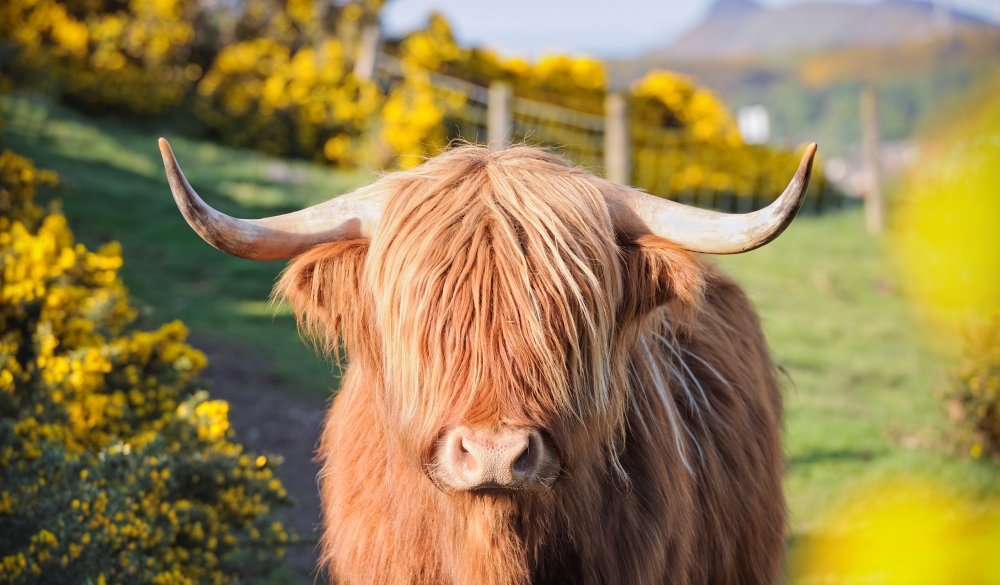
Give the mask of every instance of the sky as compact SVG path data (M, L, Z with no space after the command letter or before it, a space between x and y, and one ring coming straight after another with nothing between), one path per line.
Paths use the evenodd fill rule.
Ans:
M459 41L465 46L486 46L504 54L535 58L547 53L587 54L609 58L634 56L665 45L698 23L715 0L390 0L382 12L383 24L387 34L396 36L424 25L430 12L435 9L445 15ZM1000 0L950 0L953 7L1000 22ZM757 0L760 4L776 7L802 2L806 0ZM877 0L852 0L863 3L871 3Z

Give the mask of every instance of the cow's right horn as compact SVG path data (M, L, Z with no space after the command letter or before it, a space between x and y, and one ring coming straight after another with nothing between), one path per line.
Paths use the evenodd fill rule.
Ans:
M172 194L182 214L190 226L210 245L233 256L255 260L273 260L290 258L319 243L371 237L382 213L385 201L362 189L289 214L254 220L239 219L228 216L207 205L190 186L179 166L167 141L160 137L159 144Z
M773 203L758 211L744 214L730 214L692 207L644 193L633 189L620 189L616 198L610 200L612 213L620 230L631 235L654 234L673 241L689 251L711 254L733 254L751 251L772 241L790 224L804 201L817 145L813 143L807 146L799 166L787 188Z

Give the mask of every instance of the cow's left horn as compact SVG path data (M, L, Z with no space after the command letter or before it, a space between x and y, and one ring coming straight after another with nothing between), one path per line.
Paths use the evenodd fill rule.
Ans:
M240 258L259 260L270 260L290 258L317 244L331 241L370 238L381 215L384 204L382 200L367 193L363 189L289 214L255 220L237 219L224 214L207 205L196 193L185 178L166 139L160 138L159 144L171 190L176 203L187 222L204 240L217 249Z
M781 234L794 218L804 201L817 145L813 143L806 147L802 160L790 184L776 201L759 211L745 214L728 214L688 206L630 189L618 191L619 197L615 200L611 210L621 231L634 235L653 234L673 241L690 251L712 254L733 254L751 251L768 243Z

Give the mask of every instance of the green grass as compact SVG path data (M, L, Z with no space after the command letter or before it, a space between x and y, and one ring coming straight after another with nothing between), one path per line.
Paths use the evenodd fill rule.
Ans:
M785 402L786 493L790 503L792 534L806 534L814 528L820 514L839 497L850 495L852 488L890 477L917 476L944 481L958 491L977 496L1000 493L1000 469L984 463L955 459L942 447L948 424L933 391L944 382L948 360L927 350L931 340L922 339L904 296L899 279L882 249L882 242L865 234L860 210L817 217L799 217L781 237L767 247L744 255L719 258L718 263L743 284L760 312L766 336L778 362L787 372Z
M760 312L766 334L778 362L787 372L785 445L788 462L786 485L793 535L802 536L814 529L821 513L856 486L898 475L919 475L945 481L959 491L979 495L1000 494L1000 468L953 457L942 446L947 424L932 392L943 380L947 360L926 350L880 241L865 235L859 209L820 217L801 217L772 245L745 255L719 258L717 262L744 285ZM234 341L249 349L246 359L268 359L280 377L275 392L326 393L334 383L327 366L300 343L291 317L282 313L273 319L265 303L271 286L283 263L241 261L209 248L186 226L169 195L153 133L137 131L112 121L90 121L53 106L30 106L22 99L0 98L0 112L7 120L5 145L60 173L64 187L56 191L80 240L91 246L114 239L122 242L126 259L122 275L138 301L150 309L145 319L153 324L177 318L185 320L198 337ZM343 173L300 162L286 163L305 178L301 185L278 184L264 179L264 169L276 159L171 136L166 132L192 184L212 204L231 215L251 217L281 213L331 197L367 179L365 173Z

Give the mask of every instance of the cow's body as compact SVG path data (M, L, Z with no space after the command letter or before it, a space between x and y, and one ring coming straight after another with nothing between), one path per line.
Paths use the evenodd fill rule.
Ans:
M293 261L277 288L309 329L332 349L342 335L350 360L341 389L328 414L319 454L323 462L324 558L336 583L493 584L562 583L765 584L779 580L785 512L781 487L780 398L773 367L754 311L737 285L665 239L624 233L605 200L613 186L538 150L514 149L499 153L462 147L409 173L386 177L368 189L386 189L388 203L375 238L316 245ZM559 477L532 490L453 490L437 469L442 432L459 424L490 428L540 428L559 463Z
M341 392L330 409L320 451L324 466L325 553L336 583L663 583L748 584L777 582L783 545L784 503L780 487L779 398L767 352L752 310L737 286L722 278L712 285L691 336L677 345L690 374L652 329L633 357L639 371L650 369L633 382L637 407L648 408L651 416L640 417L631 412L622 463L632 484L598 473L564 477L546 498L503 501L489 496L463 497L460 501L440 491L408 462L390 457L390 439L380 434L371 397L371 373L349 368ZM669 381L670 393L666 403L649 380L660 375ZM693 471L688 471L677 450L678 441ZM659 331L669 333L669 319L665 314ZM648 433L638 418L654 423ZM702 400L695 378L708 398ZM677 418L690 433L678 428Z

